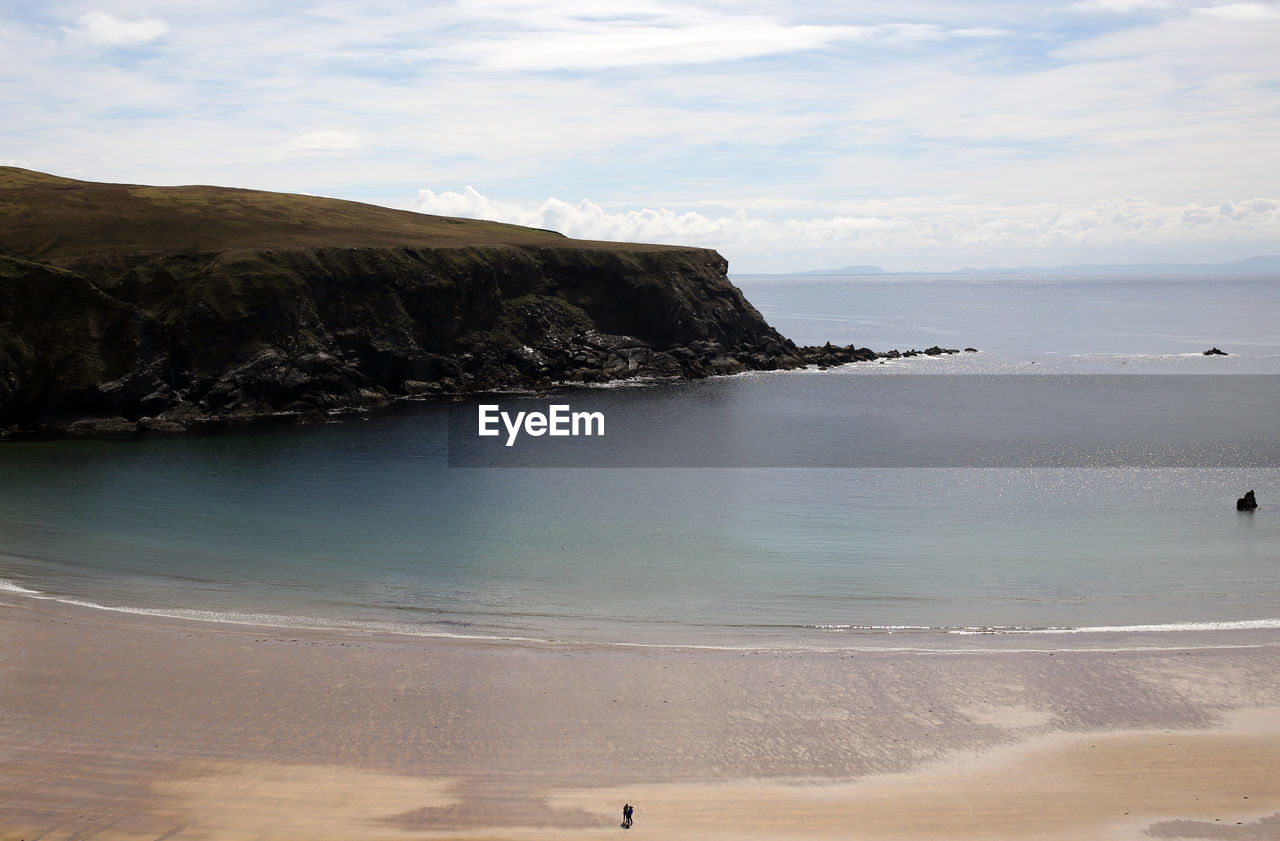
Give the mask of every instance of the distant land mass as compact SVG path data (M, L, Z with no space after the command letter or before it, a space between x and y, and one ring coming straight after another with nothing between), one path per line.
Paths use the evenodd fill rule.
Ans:
M1230 262L1199 264L1167 263L1115 264L1087 264L1047 267L990 268L983 269L967 268L956 270L950 274L1038 274L1061 275L1185 275L1208 274L1255 274L1280 272L1280 255L1256 256Z
M964 268L947 272L889 272L878 266L856 265L839 268L802 271L792 274L810 276L847 276L893 274L1017 275L1173 275L1178 276L1204 274L1255 274L1280 273L1280 255L1250 257L1230 262L1199 264L1169 263L1113 264L1085 264L1058 266L1033 266L990 268Z
M212 422L271 417L314 418L408 398L643 376L685 378L806 365L804 352L775 331L727 278L727 260L710 249L574 240L554 232L483 221L442 217L326 198L207 186L160 187L79 181L12 167L0 167L0 437L28 434L98 434L117 431L180 430Z

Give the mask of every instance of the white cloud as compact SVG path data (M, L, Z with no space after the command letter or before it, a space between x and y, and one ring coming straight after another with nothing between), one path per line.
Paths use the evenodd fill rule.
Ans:
M303 134L293 138L286 144L286 150L290 152L318 152L351 150L361 148L363 144L359 136L351 133L327 130Z
M1256 2L1238 2L1196 9L1197 13L1222 19L1240 22L1254 22L1280 19L1280 9L1275 4Z
M72 40L100 47L133 47L154 41L165 35L169 28L165 22L155 19L144 19L133 21L117 18L107 13L95 11L86 13L78 18L78 27L66 30Z
M452 50L452 56L470 60L492 69L508 70L589 69L657 64L668 65L712 62L764 56L823 47L840 38L852 38L862 35L862 29L823 27L779 27L762 21L742 20L729 25L705 25L670 27L583 27L575 31L551 31L490 41L479 41L460 45Z
M1209 5L1193 3L1188 0L1080 0L1069 7L1074 11L1128 14L1144 12L1187 11L1199 15L1241 22L1265 21L1280 18L1280 10L1275 3L1250 0Z
M1016 37L1012 30L994 27L971 27L951 30L949 34L953 37L967 39L995 39Z
M486 7L486 13L506 12L502 35L460 41L428 52L427 57L459 60L494 70L576 70L712 63L826 49L849 43L907 44L960 39L988 39L1009 37L1010 31L994 27L949 28L931 23L819 24L790 24L768 17L703 9L687 4L652 3L623 12L606 7L559 5L542 8L511 2Z
M1280 244L1280 199L1256 198L1212 204L1167 205L1136 197L1109 198L1084 207L998 206L926 201L843 203L836 214L805 219L756 217L743 210L720 215L655 207L611 211L587 199L572 204L552 197L536 206L498 202L467 186L461 193L421 190L412 208L424 213L494 220L555 230L575 238L701 246L719 249L738 272L771 271L838 265L869 260L889 263L898 270L956 269L955 255L969 255L987 265L1000 261L992 254L1079 255L1070 262L1087 262L1088 256L1127 249L1136 254L1152 254L1168 247L1229 242L1270 251Z
M1081 0L1081 2L1074 3L1071 8L1078 11L1126 14L1143 11L1161 11L1176 7L1177 3L1172 0Z

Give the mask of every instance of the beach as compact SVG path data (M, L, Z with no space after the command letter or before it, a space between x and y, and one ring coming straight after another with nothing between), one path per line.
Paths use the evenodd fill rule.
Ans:
M879 839L1058 838L1276 838L1280 821L1280 646L1055 651L751 650L544 644L291 630L184 621L95 610L5 593L0 599L0 754L0 839L291 839L604 838L623 832L650 838L856 838ZM623 803L635 806L635 828L619 829Z

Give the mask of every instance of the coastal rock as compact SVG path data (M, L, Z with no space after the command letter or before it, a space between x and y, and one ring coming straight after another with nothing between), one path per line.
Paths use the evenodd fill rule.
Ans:
M903 352L896 349L884 352L877 352L865 347L847 346L833 346L830 342L820 347L810 346L794 347L794 351L805 364L817 366L821 369L858 362L863 362L892 360L917 357L925 355L932 356L961 353L958 349L950 349L934 346L923 351L914 349ZM966 352L976 353L977 349L967 348Z
M1209 356L1217 355L1224 356L1229 355L1225 352L1216 347L1212 347L1212 348L1205 350L1202 355Z
M138 423L118 416L113 417L91 417L79 418L67 424L62 431L70 437L100 437L112 435L131 434L139 430Z
M834 346L829 342L820 347L802 347L797 349L798 354L805 364L823 367L838 366L854 362L871 361L878 358L878 353L868 348L859 348L853 345L843 346Z
M631 378L691 378L899 358L852 345L799 348L774 330L728 279L725 259L710 249L572 240L555 232L407 212L323 198L213 187L148 187L76 181L9 167L0 171L0 425L0 437L53 433L85 435L185 429L218 422L281 417L314 421L403 399ZM956 353L934 346L926 354Z
M493 247L468 249L311 249L200 255L138 256L121 275L118 267L82 259L68 269L0 256L0 426L88 434L97 429L114 432L145 417L177 424L367 407L406 397L640 377L693 377L804 365L795 346L774 331L726 278L727 263L716 253L699 249L647 251Z
M1249 490L1245 495L1237 500L1236 505L1237 511L1251 511L1256 510L1258 506L1256 500L1254 490Z
M15 432L94 434L138 429L166 430L228 420L283 416L312 419L407 398L629 378L694 378L759 369L795 368L805 365L793 343L776 333L727 278L727 261L708 249L577 241L549 231L432 216L327 199L211 187L161 188L89 183L0 166L0 344L0 429Z

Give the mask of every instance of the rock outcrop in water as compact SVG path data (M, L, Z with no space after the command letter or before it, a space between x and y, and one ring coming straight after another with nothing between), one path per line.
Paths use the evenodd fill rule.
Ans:
M302 416L381 404L398 398L644 376L685 378L805 365L797 348L771 328L727 278L727 261L711 250L577 241L549 232L468 220L453 220L327 199L205 187L157 188L72 181L13 168L0 168L0 430L85 433L141 429L178 429L210 421L279 415Z
M1258 506L1256 500L1254 490L1249 490L1245 495L1237 500L1236 505L1237 511L1251 511L1256 510Z

